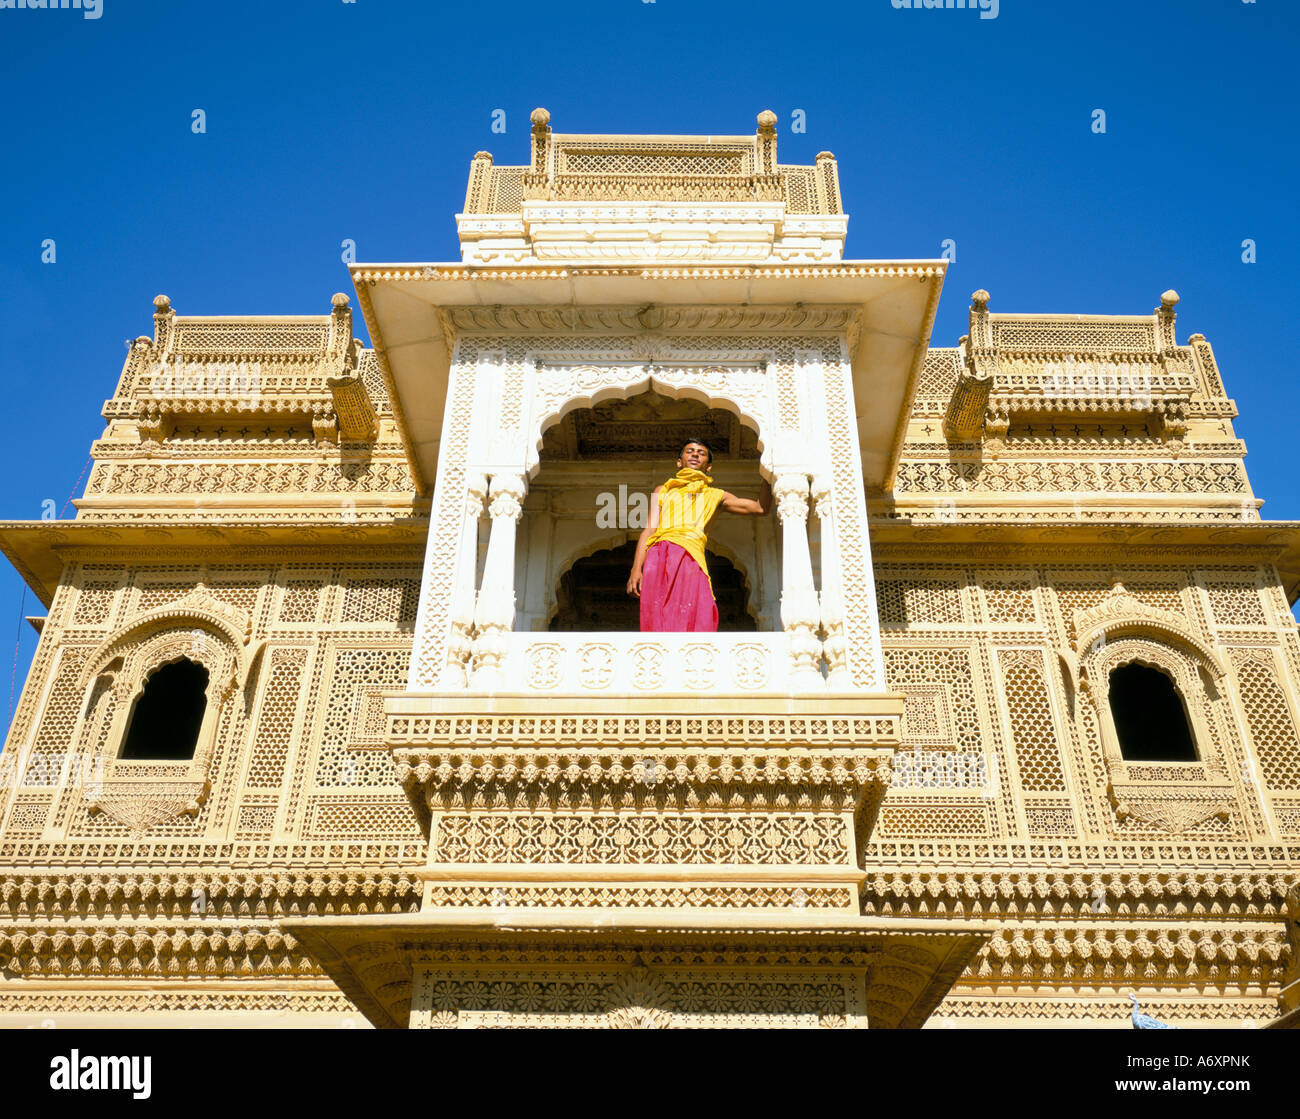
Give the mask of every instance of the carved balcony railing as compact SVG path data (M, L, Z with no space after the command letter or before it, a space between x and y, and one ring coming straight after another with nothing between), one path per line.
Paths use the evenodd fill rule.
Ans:
M1178 294L1167 291L1154 315L1098 318L992 315L988 312L989 294L983 290L973 293L969 333L962 340L962 366L944 418L945 435L953 441L979 441L996 458L1013 419L1053 420L1108 419L1145 424L1177 454L1187 430L1189 404L1198 386L1188 352L1174 343L1173 323Z
M109 401L105 418L135 418L142 442L160 442L176 420L204 422L216 419L281 424L296 421L309 423L317 441L370 441L377 433L377 414L357 370L362 343L352 336L352 318L347 296L334 295L331 315L271 319L177 317L166 295L155 299L155 335L136 340L140 369L130 399Z

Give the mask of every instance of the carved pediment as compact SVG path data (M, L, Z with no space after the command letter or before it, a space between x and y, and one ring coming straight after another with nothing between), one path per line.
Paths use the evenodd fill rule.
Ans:
M181 598L136 616L112 632L87 660L82 682L86 685L116 660L129 652L151 634L179 623L198 622L225 638L233 655L230 659L230 687L247 678L256 650L249 648L253 622L249 613L230 603L218 599L200 582ZM205 660L200 651L196 659Z
M1202 639L1192 632L1183 616L1141 602L1117 582L1108 596L1094 607L1073 613L1073 624L1075 635L1074 648L1082 660L1090 650L1127 635L1149 635L1180 646L1193 654L1215 680L1223 680L1225 672L1216 655Z

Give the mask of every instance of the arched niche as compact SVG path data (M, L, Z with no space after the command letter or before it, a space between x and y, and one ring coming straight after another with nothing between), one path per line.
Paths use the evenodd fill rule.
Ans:
M626 594L625 585L635 552L636 541L628 541L613 547L601 548L577 559L561 573L555 593L556 601L548 626L551 631L603 632L636 632L639 628L639 599ZM755 631L758 625L748 606L748 583L743 569L710 549L706 555L719 613L719 632Z
M197 815L208 794L219 729L249 678L259 650L248 646L250 621L246 612L215 600L200 586L182 599L138 616L111 633L87 661L84 682L87 700L80 741L86 779L81 797L91 812L103 812L137 834L182 814ZM191 758L122 758L128 726L150 680L163 668L185 660L201 667L207 677L203 692L203 711Z
M1170 643L1166 632L1128 632L1104 642L1094 642L1081 657L1081 670L1088 694L1092 700L1103 738L1103 749L1108 768L1113 772L1126 772L1130 764L1146 764L1149 759L1131 759L1124 756L1112 709L1110 693L1111 680L1116 670L1131 664L1143 666L1161 673L1168 678L1183 706L1197 755L1192 761L1221 770L1222 762L1212 744L1215 740L1210 724L1213 714L1210 706L1218 697L1207 685L1198 653L1187 646Z
M654 488L670 477L683 444L690 439L703 439L714 453L715 485L746 494L756 493L760 481L762 441L755 423L733 405L692 387L662 385L655 376L628 385L608 386L556 409L551 423L538 434L539 455L526 500L516 542L516 629L546 631L558 613L561 581L576 563L598 552L634 544L644 526ZM775 512L768 518L739 517L720 512L709 527L709 550L741 571L746 585L746 610L760 629L772 628L779 616L779 554ZM480 537L479 555L486 549Z
M1224 752L1222 733L1215 732L1228 724L1219 709L1224 701L1201 650L1178 640L1178 635L1165 627L1145 628L1135 624L1113 629L1114 639L1092 642L1080 656L1081 681L1092 705L1100 738L1110 803L1121 827L1143 826L1178 835L1216 817L1229 825L1240 809L1237 785ZM1196 757L1163 760L1125 755L1109 692L1115 672L1136 665L1158 673L1169 681L1185 716Z

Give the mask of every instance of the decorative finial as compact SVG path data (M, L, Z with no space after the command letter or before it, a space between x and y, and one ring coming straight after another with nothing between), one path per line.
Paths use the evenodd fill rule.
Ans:
M775 126L778 118L774 112L770 110L764 110L758 114L757 121L760 132L771 132L775 130Z
M973 309L978 312L986 312L991 298L990 293L984 289L979 289L972 293L971 297Z
M171 308L170 298L164 294L159 294L153 299L153 304L158 314L166 314Z
M550 122L550 114L545 108L539 107L534 109L530 115L530 120L535 128L543 128Z
M815 162L819 163L828 160L833 161L835 158L832 152L828 151L820 151L815 158Z
M1171 313L1180 300L1179 294L1175 290L1171 289L1162 293L1160 297L1161 301L1160 311L1166 313Z
M341 309L347 307L350 302L349 297L344 293L335 293L332 297L331 302L334 309Z
M493 164L493 157L492 153L485 151L477 151L473 158L476 161L484 161L489 164Z

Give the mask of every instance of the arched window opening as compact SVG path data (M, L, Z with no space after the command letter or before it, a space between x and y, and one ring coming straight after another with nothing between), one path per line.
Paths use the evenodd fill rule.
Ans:
M207 703L206 692L209 675L205 667L186 658L161 667L149 677L133 708L120 758L124 760L150 760L179 761L193 759Z
M1125 760L1146 762L1197 761L1198 757L1183 701L1170 677L1163 671L1138 663L1130 663L1115 668L1110 675L1109 702L1122 756Z
M614 548L603 550L577 561L561 576L557 592L558 609L549 626L550 631L617 632L636 632L640 629L639 600L627 594L626 586L636 547L634 540ZM747 596L742 574L729 560L706 550L706 558L718 608L720 632L754 631L758 627L748 609Z

